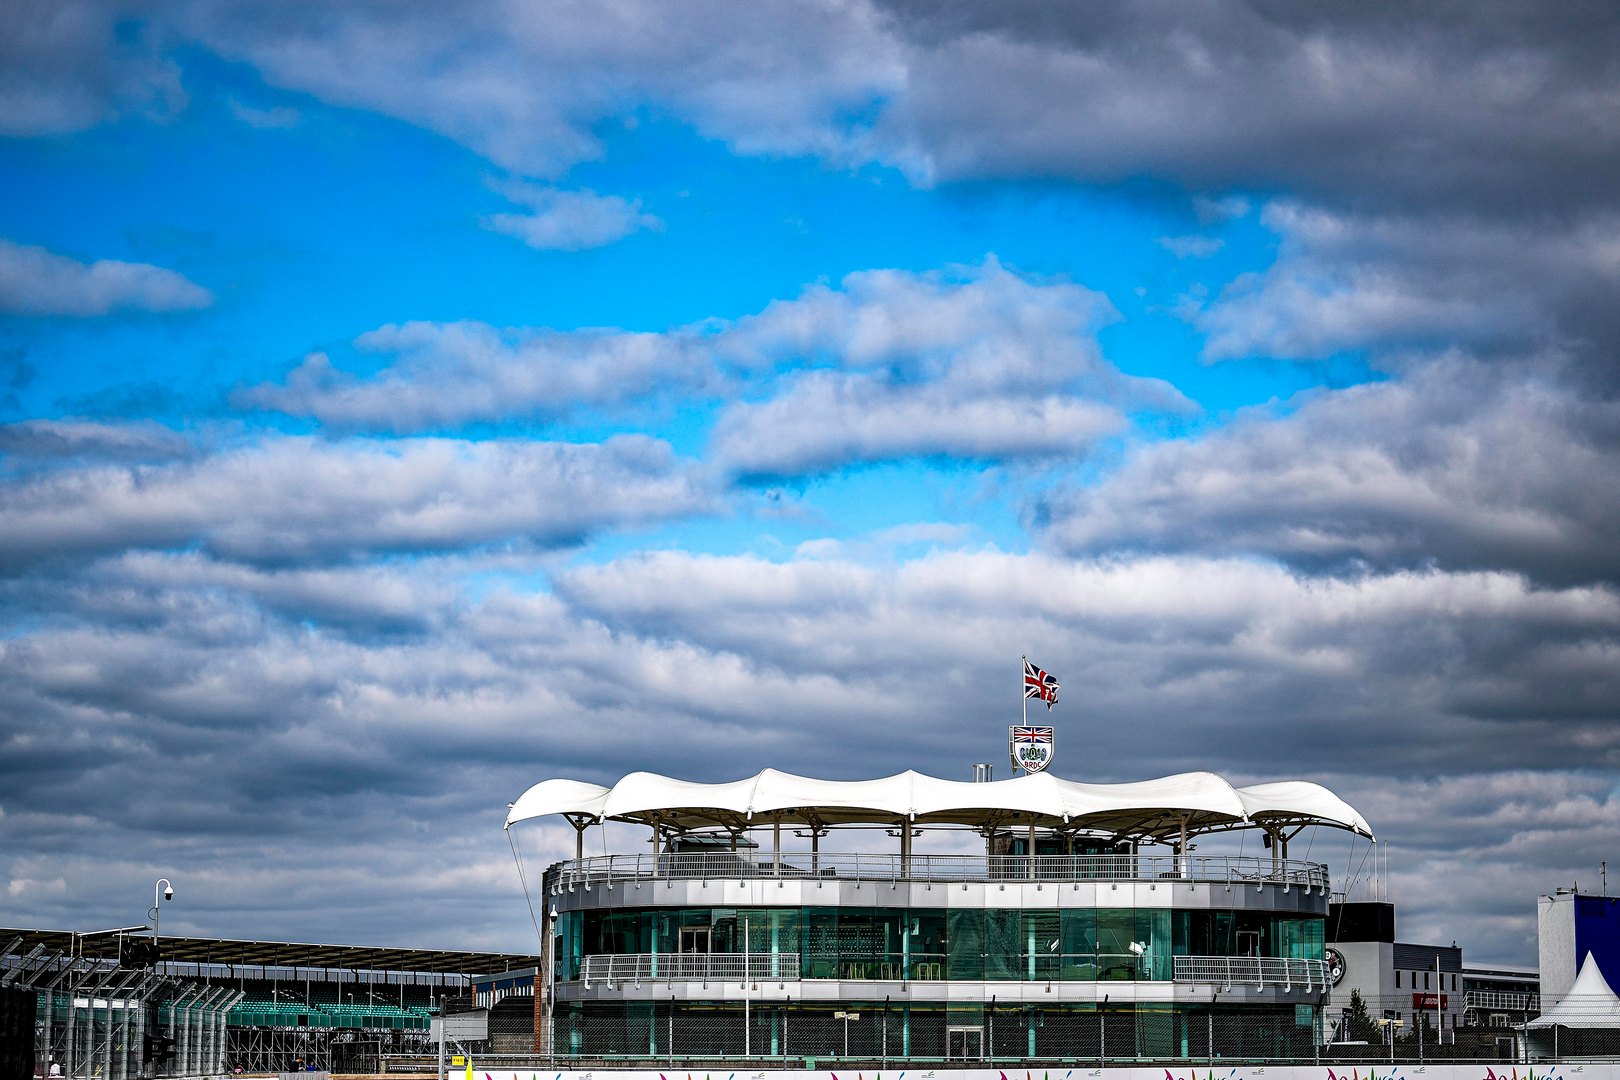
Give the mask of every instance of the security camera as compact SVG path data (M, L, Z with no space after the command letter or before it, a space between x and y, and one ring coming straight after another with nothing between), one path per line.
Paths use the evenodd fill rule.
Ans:
M174 893L172 886L168 886L164 888L163 896L165 901L169 901L173 899Z

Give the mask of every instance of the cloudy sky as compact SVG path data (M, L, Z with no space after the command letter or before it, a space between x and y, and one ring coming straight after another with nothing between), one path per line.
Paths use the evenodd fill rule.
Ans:
M140 921L157 876L176 883L164 930L298 940L531 950L535 941L502 824L507 801L548 776L609 782L637 768L717 781L771 767L841 779L1002 762L1025 652L1063 680L1057 773L1115 782L1208 768L1239 782L1307 777L1349 798L1387 842L1403 939L1460 942L1471 961L1535 962L1535 896L1620 865L1620 27L1610 4L972 4L277 4L23 0L0 15L0 924L91 929ZM1339 833L1308 842L1342 883L1372 864ZM569 829L518 829L531 869L572 848Z

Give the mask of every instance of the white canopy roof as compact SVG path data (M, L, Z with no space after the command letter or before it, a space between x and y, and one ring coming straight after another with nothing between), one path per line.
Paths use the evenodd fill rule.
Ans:
M1188 834L1244 826L1275 827L1328 825L1372 837L1372 831L1361 815L1325 787L1299 780L1236 788L1214 773L1194 772L1127 784L1087 784L1040 773L985 783L946 780L911 771L868 781L824 781L767 768L753 777L724 784L693 783L646 772L631 773L610 788L560 778L533 785L511 806L506 825L541 816L561 814L579 823L613 820L685 829L715 826L737 829L778 822L788 824L889 823L904 817L920 823L982 825L1034 824L1041 827L1100 830L1135 836L1170 837L1186 826Z
M1556 1026L1571 1028L1620 1028L1620 999L1609 985L1589 951L1571 988L1555 1006L1525 1026L1532 1028L1544 1028Z

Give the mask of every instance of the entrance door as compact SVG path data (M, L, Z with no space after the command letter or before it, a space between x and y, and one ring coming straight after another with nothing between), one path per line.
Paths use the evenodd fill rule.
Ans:
M681 958L677 965L676 976L686 978L707 978L710 974L709 968L711 945L711 927L681 927L679 933L679 950Z
M1258 957L1260 953L1260 933L1256 931L1240 931L1236 933L1237 955L1248 957Z
M951 1060L983 1060L982 1041L983 1029L979 1027L948 1027L947 1032L947 1058Z

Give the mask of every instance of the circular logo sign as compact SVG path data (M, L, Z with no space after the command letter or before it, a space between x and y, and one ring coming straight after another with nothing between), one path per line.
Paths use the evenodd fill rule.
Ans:
M1336 949L1326 948L1324 957L1328 974L1333 985L1337 986L1343 979L1346 969L1344 958Z

